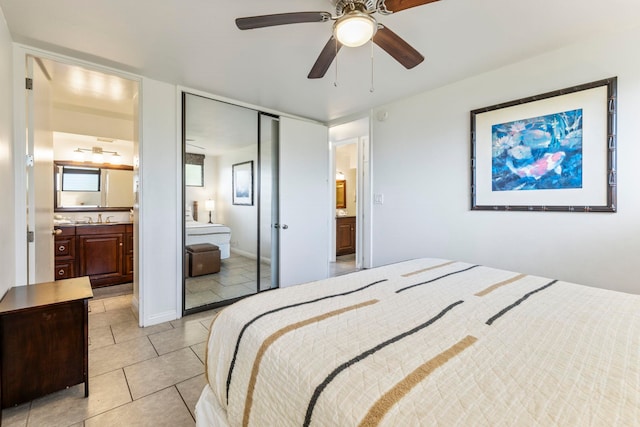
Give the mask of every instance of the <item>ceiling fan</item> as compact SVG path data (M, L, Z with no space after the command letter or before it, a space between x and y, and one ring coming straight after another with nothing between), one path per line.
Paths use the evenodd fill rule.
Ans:
M360 46L371 40L395 59L406 68L410 69L421 63L425 58L405 41L387 27L377 22L373 16L376 12L385 15L434 2L439 0L338 0L336 4L336 11L335 16L328 12L295 12L236 18L236 24L239 29L244 30L299 23L335 21L332 36L324 47L308 75L308 79L315 79L322 78L325 74L342 46L355 47Z

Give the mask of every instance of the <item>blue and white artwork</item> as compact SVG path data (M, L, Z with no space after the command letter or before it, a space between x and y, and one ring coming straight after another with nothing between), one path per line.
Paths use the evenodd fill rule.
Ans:
M538 190L582 188L583 138L583 109L577 109L558 113L494 125L492 127L492 191Z

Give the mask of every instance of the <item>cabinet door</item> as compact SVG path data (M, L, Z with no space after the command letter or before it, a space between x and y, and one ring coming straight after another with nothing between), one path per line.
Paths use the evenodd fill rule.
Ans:
M348 217L350 218L338 218L336 226L336 256L350 254L355 252L355 218Z
M3 336L2 351L2 407L4 408L30 401L35 398L81 383L87 378L84 364L86 336L85 309L84 302L80 300L51 306L22 310L2 317L0 322Z
M93 286L98 286L112 284L121 281L124 273L123 260L124 235L121 232L116 234L107 234L85 235L78 236L79 268L79 275L82 276L89 275Z

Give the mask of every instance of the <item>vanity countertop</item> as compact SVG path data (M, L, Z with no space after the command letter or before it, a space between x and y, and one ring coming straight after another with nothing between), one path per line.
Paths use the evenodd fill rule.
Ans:
M100 223L96 222L90 223L72 223L54 224L54 227L85 227L89 226L120 225L131 225L134 223L130 221L125 221L123 222L104 222Z

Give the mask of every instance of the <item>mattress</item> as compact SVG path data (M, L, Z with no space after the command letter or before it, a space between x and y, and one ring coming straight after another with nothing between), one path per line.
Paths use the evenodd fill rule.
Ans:
M221 259L229 258L230 254L230 248L231 230L229 227L222 224L212 224L194 221L185 221L186 231L185 241L187 246L192 244L209 243L217 245L220 249Z
M640 296L627 294L461 262L438 259L419 259L260 294L242 300L221 311L213 322L207 346L206 367L207 384L199 400L196 413L198 425L297 426L528 425L597 426L640 425Z

